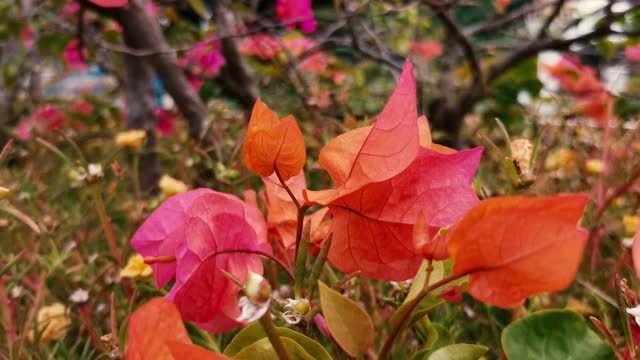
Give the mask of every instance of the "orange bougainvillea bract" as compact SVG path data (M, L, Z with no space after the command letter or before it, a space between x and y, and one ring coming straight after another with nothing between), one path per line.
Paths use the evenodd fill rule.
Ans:
M178 311L173 303L162 298L153 298L130 315L128 329L128 345L125 360L160 360L189 359L222 360L228 358L192 344Z
M248 169L262 177L270 176L277 170L284 181L298 174L303 167L306 160L306 150L303 136L295 120L291 115L280 120L275 113L266 106L261 100L257 99L252 112L243 149L243 160Z
M412 64L407 62L394 92L374 125L357 129L339 136L322 149L319 162L328 172L336 185L335 189L305 192L306 199L311 203L327 205L332 216L333 243L329 252L329 260L341 270L348 273L359 271L361 276L389 280L405 280L415 275L422 258L416 253L412 239L413 228L419 212L423 211L429 221L428 226L434 230L455 223L470 209L477 204L478 199L470 185L482 152L482 148L458 152L443 147L438 149L449 154L444 154L431 147L431 140L429 132L423 129L421 142L416 105L416 90Z
M448 243L448 250L454 260L453 275L470 274L468 292L478 300L502 307L514 307L520 305L528 297L537 293L556 291L566 288L574 278L586 243L587 231L577 225L584 211L589 196L582 194L569 194L545 197L502 197L487 199L474 208L453 228Z
M601 124L606 124L614 117L613 112L614 99L609 93L602 82L597 76L594 69L587 65L582 64L577 60L565 55L560 58L556 63L545 65L546 71L559 82L562 87L574 97L577 111L592 118Z
M270 240L276 242L291 255L295 254L296 233L298 209L287 192L274 175L263 179L265 190L261 195L266 206L268 234ZM324 218L328 208L322 208L313 213L304 217L304 227L310 222L311 229L310 240L312 245L316 245L322 242L327 236L330 229L330 220ZM303 192L306 188L306 182L302 170L299 174L291 178L285 182L300 204L304 201Z

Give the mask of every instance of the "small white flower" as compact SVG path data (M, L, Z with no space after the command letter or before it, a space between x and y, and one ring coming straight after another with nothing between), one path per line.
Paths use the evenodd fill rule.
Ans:
M90 255L87 260L89 264L93 263L99 256L99 254L97 253L93 253L95 254Z
M69 300L72 302L77 304L81 304L87 302L89 298L89 294L88 291L84 290L85 289L78 288L70 295Z
M287 304L283 307L285 311L283 314L283 317L287 323L294 325L299 323L308 312L310 307L309 305L309 301L305 299L292 299L287 299Z
M107 305L104 303L99 303L96 307L96 313L103 313L107 311Z
M11 290L11 297L15 299L20 297L22 296L24 292L24 288L20 285L16 285L18 286L14 286Z
M89 176L94 177L103 177L104 175L103 169L101 164L94 163L90 163L88 166L88 172Z
M65 243L63 248L63 252L67 253L72 251L72 250L76 248L77 244L75 241L72 240Z
M622 246L627 249L630 249L632 246L634 242L634 239L632 238L623 238L622 241Z

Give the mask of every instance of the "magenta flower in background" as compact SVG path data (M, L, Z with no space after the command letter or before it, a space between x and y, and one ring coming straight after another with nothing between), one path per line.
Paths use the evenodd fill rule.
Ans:
M160 136L169 136L175 131L176 117L174 113L169 110L161 108L156 109L157 122L156 129Z
M64 50L63 55L64 60L67 67L71 69L85 69L87 65L86 65L80 52L80 44L78 39L74 39L68 43Z
M120 7L124 6L128 4L128 0L88 0L98 6L107 8L108 7Z
M152 213L134 235L131 245L144 257L174 257L174 262L152 264L153 271L159 288L172 279L177 279L166 298L175 303L184 320L194 322L209 332L223 332L244 325L238 300L239 287L227 278L221 269L246 283L250 272L263 274L262 261L258 255L245 253L218 253L225 250L247 250L271 253L271 248L267 242L266 223L258 208L231 195L207 189L198 189L172 196Z
M631 60L636 62L640 62L640 44L638 45L625 48L624 53L625 57Z
M299 24L302 31L306 33L314 32L317 26L311 4L311 0L276 0L276 14L280 21L286 24L287 29L294 29Z
M412 42L410 52L423 59L430 60L440 56L443 52L443 48L442 44L438 41L434 40L417 40Z
M202 74L206 76L211 77L218 75L220 68L225 65L225 60L223 56L220 52L220 44L215 36L211 36L199 43L186 54L186 65L194 66L194 72Z
M34 131L43 134L54 132L62 129L67 121L65 114L60 111L56 106L50 105L46 105L40 108L29 117L21 120L18 124L15 130L17 137L21 140L31 140Z
M278 39L274 36L270 34L255 34L243 40L240 45L240 51L244 54L258 57L260 60L265 61L273 60L281 49L281 45Z

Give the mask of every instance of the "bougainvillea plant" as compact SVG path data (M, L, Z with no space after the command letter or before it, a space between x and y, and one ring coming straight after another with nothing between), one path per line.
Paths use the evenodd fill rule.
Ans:
M459 151L433 143L426 117L418 115L416 108L416 86L412 64L407 61L391 97L373 124L348 131L326 144L319 154L319 163L328 173L335 185L333 189L308 190L305 179L306 148L303 133L292 115L281 119L258 98L252 112L241 156L248 169L263 178L265 189L260 196L266 218L257 205L255 193L246 192L246 199L202 188L175 195L155 210L133 236L132 245L152 267L158 289L174 281L165 299L152 299L130 316L127 359L171 359L230 358L331 359L327 349L308 336L314 326L319 330L315 339L355 358L365 356L389 359L394 346L402 341L402 333L411 325L424 333L425 344L419 358L446 359L457 353L460 359L476 359L486 351L484 345L437 343L438 327L429 327L428 314L446 301L459 301L463 290L479 301L505 308L518 307L532 295L565 289L574 279L587 239L587 231L579 226L589 196L569 193L543 197L524 196L496 197L480 201L472 185L483 148ZM388 328L375 329L368 313L357 303L324 283L335 277L333 267L345 273L347 279L357 276L373 279L399 282L414 279L403 304L389 317ZM190 321L208 332L219 333L242 327L224 351L224 356L193 345L181 321ZM529 331L527 324L516 323L503 342L509 358L520 358L517 333ZM592 345L607 356L613 354L610 346L585 327ZM272 299L271 287L292 286L294 297L286 300ZM282 274L267 281L263 278L263 260L283 269ZM566 314L541 316L532 323Z

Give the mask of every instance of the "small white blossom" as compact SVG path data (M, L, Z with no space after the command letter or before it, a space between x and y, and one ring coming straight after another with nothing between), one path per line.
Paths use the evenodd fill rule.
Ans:
M308 312L310 307L308 300L304 299L292 299L287 299L287 303L284 307L285 312L283 313L283 317L286 322L293 325L299 323Z
M89 298L89 292L85 290L80 288L78 289L77 289L70 295L69 300L74 303L79 304L81 304L87 302Z
M88 166L88 172L89 176L94 177L103 177L104 175L103 169L101 164L94 163L90 163Z
M16 285L18 286L14 286L11 290L11 297L15 299L20 297L22 296L24 292L24 288L20 285Z

